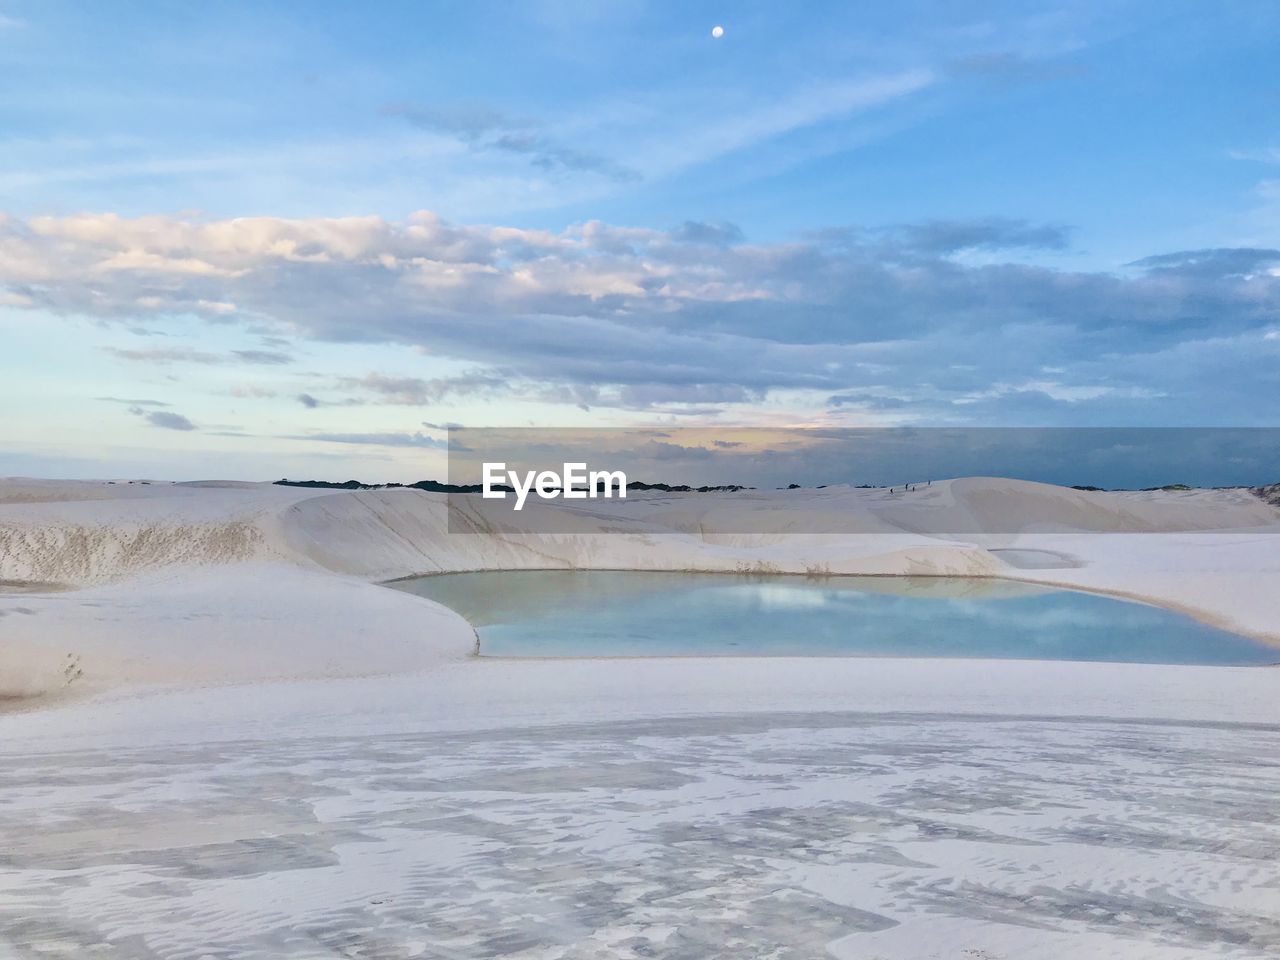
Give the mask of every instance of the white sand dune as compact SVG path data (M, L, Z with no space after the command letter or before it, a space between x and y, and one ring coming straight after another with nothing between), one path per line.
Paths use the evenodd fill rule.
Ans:
M532 504L518 526L473 504L462 519L487 533L450 533L445 497L411 490L336 492L263 485L0 481L0 797L0 955L261 958L339 956L589 960L600 957L877 957L885 960L1094 957L1259 960L1279 954L1274 796L1280 788L1280 669L1022 661L768 658L529 661L473 659L473 629L452 611L378 582L415 574L478 569L597 568L1012 578L1125 595L1280 643L1280 510L1243 490L1097 494L1000 479L966 478L899 493L861 489L648 496L562 508Z
M378 588L374 582L417 574L482 569L583 568L1004 577L1113 593L1158 604L1264 639L1280 640L1280 511L1244 490L1098 494L991 477L937 482L908 493L840 487L808 491L633 495L627 500L565 505L531 503L515 527L511 513L497 519L478 498L469 498L480 534L450 533L444 495L411 490L331 491L258 484L159 484L14 480L0 482L0 581L57 584L74 590L13 594L0 602L0 695L99 689L117 685L400 673L467 655L473 644L472 630L447 610ZM549 528L545 511L556 511L555 533L526 531Z

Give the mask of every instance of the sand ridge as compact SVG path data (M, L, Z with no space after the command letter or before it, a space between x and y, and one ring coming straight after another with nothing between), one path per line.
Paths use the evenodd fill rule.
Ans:
M776 573L818 576L845 574L1002 577L1103 592L1163 605L1262 639L1280 640L1280 510L1243 489L1102 493L996 478L964 478L902 492L844 487L799 491L643 495L580 506L530 504L523 529L507 513L500 521L464 500L484 534L450 533L447 496L408 489L337 491L238 483L150 484L0 480L0 580L16 585L0 589L0 696L99 691L118 686L381 675L423 670L469 655L475 635L462 618L426 600L384 590L377 583L411 575L486 569L637 569ZM16 586L51 582L73 589L56 592ZM542 511L558 511L552 533Z
M444 498L414 491L333 492L269 487L153 485L117 498L60 497L0 505L0 688L0 832L9 838L0 875L0 947L65 955L295 957L327 955L581 958L779 956L980 957L1263 960L1277 949L1273 820L1280 724L1280 669L1020 660L866 658L683 658L528 660L472 658L472 627L452 611L378 582L419 572L537 567L962 574L1038 580L1136 596L1263 636L1280 625L1280 532L1273 507L1234 491L1101 495L975 478L902 495L847 489L642 498L557 518L556 533L522 531L478 512L489 534L449 534ZM36 576L61 580L61 592L30 583Z

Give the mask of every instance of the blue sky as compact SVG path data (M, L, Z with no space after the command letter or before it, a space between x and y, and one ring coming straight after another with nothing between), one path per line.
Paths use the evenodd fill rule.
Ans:
M350 476L404 480L442 474L442 425L875 425L1274 425L1280 372L1280 12L1274 3L751 4L747 3L77 4L0 2L0 401L6 406L0 473L88 476Z

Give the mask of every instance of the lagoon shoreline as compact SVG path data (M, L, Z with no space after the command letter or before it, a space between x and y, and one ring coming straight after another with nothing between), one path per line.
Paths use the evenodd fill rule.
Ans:
M255 485L0 481L0 579L55 585L0 593L0 764L7 771L0 816L8 859L0 874L0 945L80 950L108 943L122 956L309 957L356 943L380 956L719 956L720 942L835 957L1008 956L1037 960L1084 954L1128 960L1259 960L1275 953L1272 802L1280 781L1280 670L1256 666L1192 666L1073 661L819 657L477 658L475 629L454 611L384 584L396 578L466 570L619 569L811 576L972 577L1127 596L1274 642L1280 631L1280 511L1242 490L1100 495L999 479L935 482L931 500L911 503L857 490L647 496L568 517L559 533L450 534L445 496L414 491L324 492ZM982 534L982 522L1011 502L1026 532ZM1000 557L1036 551L1063 566L1020 569ZM952 529L968 524L969 534L921 533L922 506ZM863 533L826 533L834 510Z
M1243 490L1116 493L1086 492L1009 480L977 478L935 483L924 497L909 501L858 487L771 493L651 494L584 508L538 505L527 513L532 533L508 526L491 534L450 533L449 497L415 490L337 491L236 483L137 484L73 481L0 481L0 579L37 587L0 592L0 690L11 702L43 693L102 693L116 688L382 675L429 670L471 654L475 638L471 626L447 608L385 588L385 583L437 573L489 570L575 569L778 574L989 578L1101 594L1163 607L1221 629L1280 646L1280 510ZM1009 562L1031 554L1062 560L1055 568ZM1026 533L984 533L984 524L1007 530L1012 522ZM929 522L943 529L936 536L922 531ZM847 533L831 533L833 515Z

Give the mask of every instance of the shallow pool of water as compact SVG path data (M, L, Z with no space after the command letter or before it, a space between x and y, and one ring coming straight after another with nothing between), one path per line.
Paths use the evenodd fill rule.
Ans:
M1273 663L1280 660L1279 650L1158 608L1095 595L988 579L883 577L767 577L709 574L595 571L508 571L438 575L397 582L394 587L434 600L460 613L478 629L481 655L545 657L622 656L765 656L962 657L1238 665Z

